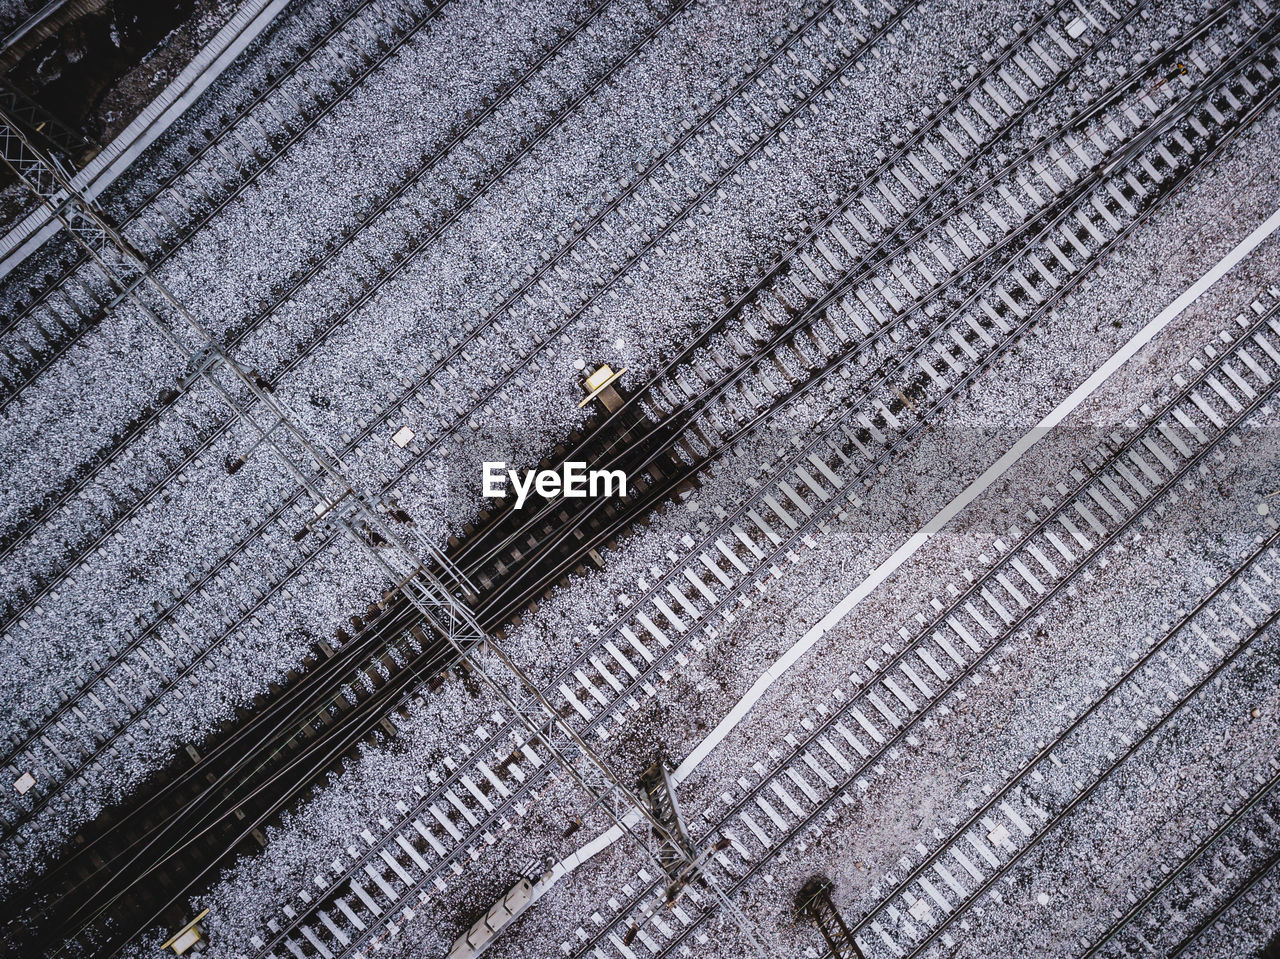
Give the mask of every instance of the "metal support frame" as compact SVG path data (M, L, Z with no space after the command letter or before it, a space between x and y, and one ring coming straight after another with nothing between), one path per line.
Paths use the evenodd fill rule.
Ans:
M827 877L815 877L807 882L799 892L799 909L815 922L821 932L834 959L866 959L857 943L852 932L843 919L831 898L832 883Z
M100 149L99 145L74 129L36 102L27 94L6 79L0 77L0 111L30 134L34 134L56 152L75 165L81 163Z
M674 902L685 885L699 874L697 866L698 856L693 849L676 793L676 788L664 758L660 756L641 778L643 796L651 812L667 829L668 836L653 835L658 848L651 853L661 866L670 881L667 890L667 901Z
M480 675L532 734L526 745L545 749L626 834L638 839L620 809L628 806L646 820L654 835L680 849L666 827L560 715L540 689L493 639L485 635L461 594L475 591L440 550L415 538L427 562L406 545L369 499L347 479L337 455L313 441L279 400L261 386L251 371L245 370L151 270L143 254L107 220L98 207L76 190L62 166L34 145L21 124L0 103L0 158L49 208L124 300L141 310L160 335L187 363L187 376L203 378L237 417L258 436L253 446L266 445L316 505L317 521L342 527L431 626ZM484 668L475 654L482 649L493 655L517 682L504 683ZM361 526L377 533L382 545L360 533ZM144 288L157 296L143 297Z
M643 775L641 781L644 799L653 815L662 822L665 830L654 830L650 837L656 847L648 850L651 858L659 865L669 880L666 891L666 903L673 908L689 883L698 882L720 900L746 940L760 959L765 959L766 952L751 921L736 907L711 873L702 868L707 858L720 853L729 844L727 838L697 851L688 832L677 795L675 782L663 756L659 755L652 766ZM636 935L640 928L634 925L629 935Z

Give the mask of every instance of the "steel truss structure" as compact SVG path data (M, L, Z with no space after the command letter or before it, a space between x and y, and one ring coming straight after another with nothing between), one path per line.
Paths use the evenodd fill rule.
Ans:
M138 309L186 364L185 379L203 379L256 438L239 462L263 444L312 499L315 514L308 527L326 525L345 530L438 635L481 676L531 733L527 744L544 748L617 826L647 849L645 837L636 835L627 821L640 822L621 810L637 813L662 847L684 851L684 846L641 796L634 794L581 736L560 716L546 696L494 639L483 633L464 597L475 591L438 548L421 542L405 543L377 502L348 481L337 453L313 440L253 371L245 369L152 271L143 254L111 224L98 206L76 190L62 165L38 148L7 102L0 100L0 158L50 210L117 292L112 306L127 302ZM478 660L482 650L496 657L511 679L504 682Z

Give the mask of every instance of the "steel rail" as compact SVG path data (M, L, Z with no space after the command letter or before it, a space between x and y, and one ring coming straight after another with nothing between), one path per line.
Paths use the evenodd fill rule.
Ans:
M1015 230L994 244L973 263L985 262L988 256L1028 236L1043 219L1050 218L1050 222L1009 258L1008 263L1032 247L1064 222L1086 195L1115 169L1130 162L1203 97L1212 96L1223 72L1230 64L1224 64L1205 84L1200 93L1181 101L1136 137L1122 144L1113 156ZM791 393L785 394L724 437L702 457L703 463L726 451L785 404L793 402L816 388L836 370L848 365L856 353L836 356ZM494 610L485 609L486 622L499 620L545 588L543 582L553 582L579 561L575 556L560 561L550 572L542 573L542 580L528 586ZM941 329L961 315L984 292L1000 279L1002 274L997 271L934 329ZM927 335L906 357L897 361L895 369L881 376L879 386L887 383L924 351L930 341ZM519 572L505 579L501 588L486 595L486 604L497 603L521 583ZM595 547L610 539L619 525L615 522L580 544L580 555L588 546ZM642 471L665 455L683 437L678 434L676 438L652 451L639 467ZM543 559L533 551L522 556L520 569L529 575L539 572L536 566ZM567 539L572 531L561 529L553 537L538 544L539 549L546 550ZM701 464L696 462L686 466L684 472L668 479L662 487L669 488L697 470ZM604 510L606 501L596 500L585 504L581 511L584 519ZM663 488L650 487L641 498L653 503L665 492ZM592 463L593 468L610 468L622 461L625 451L602 464ZM962 274L958 272L936 287L935 291ZM1280 24L1279 14L1270 21L1269 28ZM1242 56L1244 52L1237 50L1232 56Z
M1141 898L1127 908L1114 924L1108 926L1101 938L1094 940L1078 959L1090 959L1097 954L1118 935L1126 929L1157 897L1190 869L1193 863L1230 831L1242 818L1254 810L1280 783L1280 769L1260 783L1243 805L1238 807L1209 833L1198 840L1192 852L1184 856L1174 869L1166 869L1162 863L1159 880L1149 886L1143 884L1146 889Z
M572 667L570 667L570 671L565 671L561 674L564 675L568 675L568 674L572 669ZM667 654L671 654L673 650L668 650ZM780 547L780 551L781 551L787 547ZM657 665L653 665L655 666L651 668L656 668L659 666ZM797 533L796 535L798 536L801 534ZM579 665L580 665L581 659L580 657ZM609 711L604 711L607 712Z
M290 683L262 709L257 710L228 737L183 774L169 781L161 792L152 796L142 805L130 811L123 821L146 812L152 803L160 800L170 791L180 788L191 775L199 775L225 753L240 746L245 738L265 724L273 724L267 736L276 735L280 711L290 717L292 710L308 708L308 700L298 705L298 697L309 696L314 700L326 699L325 707L362 668L356 664L364 661L382 642L383 617L373 624L372 630L344 645L331 657L322 659L318 665L302 673L297 681ZM115 746L143 716L145 709L138 709L82 758L72 771L11 822L5 822L0 840L6 840L41 813L49 803ZM75 851L75 855L65 859L60 864L70 865L81 853L90 851L95 844L91 843ZM412 615L406 610L398 610L395 615Z
M857 272L859 283L907 250L941 222L950 217L965 204L971 202L1045 146L1078 130L1116 102L1120 96L1160 70L1162 61L1158 61L1082 111L1061 129L1041 137L947 209L937 214L931 222L892 250L884 251L883 246L900 234L900 230L890 230L871 253L881 255L873 261L869 257L850 268L850 274ZM758 365L800 333L806 323L813 323L818 317L817 310L805 310L802 315L782 327L754 353L745 358L693 397L676 406L661 420L647 424L645 430L638 435L632 429L630 439L633 446L673 429L678 417L684 421L679 428L693 429L695 421L726 395ZM483 544L488 551L481 558L473 558L465 547L451 555L454 561L474 575L477 569L551 512L563 507L557 499L540 507L498 545ZM1020 116L988 144L986 150L975 153L954 175L921 201L905 218L910 223L965 172L981 162L1018 120ZM873 336L861 342L840 360L847 365L881 342L896 325L887 324L875 331ZM1187 43L1202 36L1218 24L1237 0L1229 0L1195 30ZM669 373L669 369L652 378L628 399L627 403L653 401L652 393ZM952 287L965 271L983 265L977 259L930 291L935 296ZM561 458L568 461L583 452L590 438L598 437L604 430L599 428ZM1124 26L1126 21L1119 21L1093 49ZM1069 79L1072 71L1063 71L1054 81L1055 86ZM855 192L842 202L840 209L848 208L859 195ZM1181 40L1178 47L1161 55L1175 56L1183 47ZM615 461L592 465L602 469L617 465ZM923 308L928 302L912 303L911 311ZM947 319L948 323L959 314L957 310ZM609 417L610 424L621 414Z
M1072 798L1064 807L1056 812L1029 843L1017 851L1009 861L998 868L984 881L979 883L969 898L941 920L912 950L905 959L916 959L951 925L955 917L968 911L969 906L1021 862L1027 853L1038 848L1040 840L1068 818L1073 811L1086 801L1129 759L1172 719L1229 666L1234 664L1245 651L1252 649L1252 644L1280 622L1280 608L1252 630L1248 637L1176 701L1172 709L1127 747L1110 766L1085 789Z
M400 902L406 901L415 891L423 889L432 877L428 876L419 881L405 893ZM411 813L407 814L396 827L397 830L402 829L414 815L420 813L426 801L425 799L423 804L419 804L419 807ZM596 722L603 720L607 715L611 714L612 710L606 707L596 719ZM351 867L344 873L344 877L354 875L356 870L358 869L359 863L355 866ZM367 851L360 862L368 861L376 852L376 850ZM452 856L435 867L436 870L443 869L453 858ZM273 941L274 945L278 945L282 940L287 931L275 937ZM792 543L787 543L778 547L778 554L791 547ZM796 539L791 542L799 541L797 540L806 530L800 530L793 535ZM673 656L676 651L674 648L667 651L665 656ZM1204 374L1206 376L1216 368L1216 364L1210 367L1208 371ZM1127 443L1121 450L1116 453L1117 456L1129 447ZM297 924L300 920L290 923L290 929L295 928ZM495 817L501 814L504 804L498 811L494 813ZM518 798L519 793L507 801L512 802ZM259 955L265 955L271 947L266 950L260 951ZM1196 379L1193 384L1193 387L1202 380ZM341 879L334 883L334 887L341 883ZM764 560L762 564L767 565L768 560ZM655 664L652 668L658 668L659 664ZM433 875L437 874L433 869ZM1267 314L1269 316L1275 314ZM975 590L979 587L974 587Z
M515 94L520 91L593 22L613 0L599 0L588 13L519 76L505 86L492 101L419 162L413 171L352 226L338 242L328 245L322 255L302 270L226 338L229 348L238 347L324 269L329 266L375 222L416 185ZM90 483L137 439L158 422L162 414L190 391L198 379L174 389L172 398L146 410L118 433L111 447L99 453L93 462L47 500L15 530L4 535L0 549L0 560L4 559L42 527L44 522ZM152 491L163 486L224 434L233 421L223 418L208 435L158 481L151 482ZM340 311L340 320L329 327L329 333L366 302L367 298ZM157 269L182 247L180 243L161 255L152 269ZM300 358L306 358L324 341L316 339L303 350ZM220 207L195 226L187 239L217 213ZM0 399L0 414L8 401ZM149 497L142 497L133 505L148 501ZM496 176L485 188L498 180Z
M158 482L153 485L150 491L97 537L82 549L77 559L72 561L72 566L99 546L110 535L136 514L148 502L175 476L186 468L209 448L216 439L232 424L233 420L229 418L223 421L219 429L201 444L194 448ZM263 531L266 527L278 517L285 515L287 509L299 500L303 493L299 490L282 506L276 509L268 518L264 520L243 540L237 546L224 562L240 552ZM521 83L559 51L567 42L577 35L609 1L605 0L593 9L592 14L551 50L521 79ZM26 531L28 535L38 527L39 522L81 488L95 478L97 471L104 464L100 463L93 471L85 476L56 503ZM25 742L15 750L16 754L31 745L38 735L60 716L77 700L73 699L60 707L54 717L43 722L39 730L28 736ZM112 456L122 452L133 437L140 434L143 429L155 422L158 414L143 421L124 439L120 441L112 452ZM120 654L113 659L111 665L99 671L99 677L108 673L115 664L121 661L138 646L138 641L127 645ZM326 332L330 332L367 300L367 296L349 307L330 326ZM425 164L423 169L440 158L470 131L465 131L460 133L430 161ZM611 73L615 73L633 58L642 44L638 44L626 59L615 65ZM0 559L4 559L21 541L9 541L0 552ZM187 597L173 605L159 618L160 623L174 610L180 607ZM490 105L489 110L477 117L472 129L500 104L495 103ZM302 356L307 355L323 341L323 336L314 341ZM529 144L516 159L525 156L534 144ZM384 208L401 193L396 193L379 208ZM344 455L355 447L356 443L350 443L343 451ZM502 170L503 175L516 163L515 159ZM145 633L150 635L158 624L154 622ZM46 590L35 596L35 602L45 594ZM67 569L57 576L59 580L66 575ZM410 184L406 184L400 188L402 193ZM233 344L240 342L239 338L233 337ZM192 595L195 590L189 590L187 595ZM492 182L496 182L496 176Z
M790 48L792 44L800 35L829 10L832 4L828 3L804 23L795 34L773 52L746 78L739 84L731 96L734 96L760 75ZM262 522L228 554L223 563L237 555L276 519L285 515L288 508L302 496L299 491ZM702 129L714 117L714 113L709 113L697 124L684 133L650 165L643 177L661 167L664 162ZM153 634L160 624L181 607L196 590L188 590L187 594L172 604L156 621L149 625L140 639ZM196 448L153 489L158 490L170 478L182 470L207 449L207 445ZM343 455L351 451L378 428L378 423L370 423L364 431L343 449ZM121 661L138 646L138 641L127 645L108 667L99 672L99 676L106 674L117 663ZM518 299L522 291L527 291L541 274L540 269L537 275L531 278L507 299L513 303ZM604 218L611 209L611 205L602 211L579 233L579 237ZM13 752L15 754L30 746L39 735L39 731L27 737L26 741ZM541 269L550 269L570 247L566 247ZM441 360L429 375L433 374L446 365L453 356ZM138 503L125 517L131 517L149 498ZM469 336L455 351L455 356L471 341ZM72 703L61 706L58 715L63 715ZM90 551L101 543L96 539L85 552ZM637 180L628 190L632 190L639 186L642 180ZM322 545L326 547L333 537L331 533ZM42 729L46 727L58 717L43 723ZM391 488L389 484L382 489L384 493ZM312 555L318 555L321 550L317 549ZM301 568L301 563L297 570L291 571L296 574Z
M643 402L662 381L673 373L679 364L691 358L794 262L795 256L868 190L942 122L944 115L959 107L996 71L1007 66L1026 47L1022 43L1013 45L952 96L948 104L936 112L937 124L920 128L873 171L865 175L818 227L812 228L785 253L779 255L762 277L700 332L691 344L683 348L640 387L625 398L618 410L603 417L562 458L568 460L583 452L589 443L610 431L617 431L617 425L628 412ZM1015 119L1010 119L985 150L976 152L974 160L980 159L1029 112L1024 106ZM1071 0L1059 0L1025 35L1029 37L1061 11L1071 6ZM1072 71L1068 70L1056 76L1032 102L1038 106L1049 93L1056 91ZM921 205L941 196L951 183L958 181L959 171L932 193ZM468 548L466 543L454 558L465 566L468 562ZM505 504L494 513L495 518L508 514L512 506ZM1130 17L1136 14L1146 0L1130 8ZM763 348L754 356L764 356ZM526 519L531 523L540 516ZM513 533L508 538L513 540L518 533ZM1232 5L1239 0L1227 0Z
M949 604L944 610L939 612L934 618L930 627L922 627L927 633L939 624L945 621L945 616L957 609L962 609L964 602L970 601L979 594L986 578L972 584ZM1067 583L1074 582L1075 572L1065 580L1061 580L1047 591L1044 595L1037 598L1027 612L1028 616L1034 614ZM788 761L777 767L780 768L792 761L805 749L810 747L816 741L817 737L825 732L828 724L825 723L808 736L793 752ZM1165 405L1158 416L1151 418L1151 423L1155 422L1177 403L1183 401L1197 385L1204 381L1200 376L1192 381L1191 386ZM1129 233L1148 218L1151 213L1175 194L1176 190L1163 192L1160 202L1154 207L1149 209L1144 217L1134 224L1123 234L1112 241L1112 245L1127 237ZM1042 529L1047 525L1052 515L1022 537L1016 545L1011 548L1011 553L1015 552L1028 542ZM921 717L917 716L902 730L897 731L894 736L886 742L884 749L902 741L907 732L914 728L914 723ZM1092 480L1087 475L1068 495L1063 497L1063 502L1069 502L1079 495L1089 484ZM906 655L904 651L886 664L868 681L868 685L883 675L887 675L887 670ZM1159 497L1154 497L1141 507L1133 518L1146 514L1145 513ZM1088 271L1082 270L1068 287L1064 286L1063 295L1077 285L1079 281ZM865 471L871 474L876 473L876 466L884 460L883 456L864 467ZM982 664L996 647L992 648L981 655L971 666L975 667ZM1221 439L1232 430L1228 429L1221 432L1210 442L1209 447L1214 448ZM1106 458L1108 463L1130 448L1127 442L1114 456ZM1195 169L1201 169L1216 152L1216 150L1202 158L1202 164ZM1055 304L1058 298L1056 297L1041 308L1045 312ZM641 892L634 900L628 911L637 903L642 900L646 892ZM953 392L967 384L963 379L948 392ZM831 800L826 800L813 817L829 806ZM1023 324L1028 326L1039 317L1033 314ZM969 371L968 376L973 376L984 367L980 366ZM1020 330L1016 330L1010 335L1009 342L1013 342L1015 337L1019 335ZM1258 106L1269 106L1275 95L1273 93L1271 98ZM948 689L944 689L943 693L936 698L935 702L940 701ZM591 942L598 942L603 933L599 933ZM1177 186L1187 181L1187 177L1183 177L1178 181ZM1111 251L1107 250L1094 259L1099 259ZM1026 621L1026 617L1020 617L1016 622L1021 623ZM1277 315L1275 307L1267 316ZM1098 473L1105 468L1105 464L1093 472ZM959 678L969 674L966 668ZM1100 554L1095 552L1090 555L1095 558ZM1127 521L1124 528L1128 528L1131 522ZM903 434L900 439L905 440L907 434ZM1011 630L1018 628L1016 624L1009 629ZM930 710L926 710L919 715L924 715ZM910 435L914 435L918 431L913 430ZM730 889L728 894L732 895L734 890ZM689 931L687 927L682 936ZM585 948L590 948L590 941ZM657 887L651 885L650 890ZM728 821L726 816L722 821ZM804 822L811 821L811 817ZM1211 367L1206 373L1211 372ZM780 846L786 842L777 844Z
M213 150L222 151L222 141L273 94L308 65L316 53L324 48L362 13L376 4L372 0L364 0L346 17L334 20L326 32L305 49L295 48L296 58L247 103L242 105L231 119L201 147L187 157L175 171L163 178L154 191L125 213L119 225L124 228L142 215L148 205L156 203L163 192L173 187ZM74 276L90 259L78 250L75 261L51 284L0 328L0 338L7 335ZM342 89L334 100L309 121L304 117L304 131L312 128L339 102L346 98L366 76L367 72L356 77L346 89ZM260 174L282 156L298 137L293 136L239 186L228 200L237 196ZM441 0L433 7L428 5L426 14L414 21L402 43L432 20L449 0ZM7 393L0 397L0 411L13 397ZM210 163L216 178L222 183L222 178ZM346 69L348 65L339 58L333 57ZM286 89L285 94L296 106L296 102ZM385 55L378 60L378 66L387 59Z
M151 824L125 851L118 853L93 875L96 888L83 897L79 895L83 879L44 909L46 915L74 895L77 901L69 915L58 917L60 923L78 930L72 939L84 932L116 902L178 857L241 813L244 806L266 799L265 809L247 817L232 837L221 840L226 850L232 850L292 802L321 775L365 737L387 712L387 704L398 691L389 681L325 724L313 739L305 731L314 729L313 702L302 704L308 715L291 717L283 740L265 749L256 745L252 753L237 761L232 771L201 792L195 801L170 814L163 822ZM210 856L197 869L184 873L184 884L165 894L169 898L133 931L144 930L200 882L221 862L222 856ZM453 656L443 641L437 640L436 645L414 660L409 671L414 682L421 682L438 664ZM263 779L262 770L295 742L300 745Z
M1257 887L1272 878L1280 865L1280 850L1270 856L1249 878L1246 884L1203 919L1178 943L1173 952L1169 954L1168 959L1181 959L1211 929L1217 924L1226 913L1236 906Z
M585 90L581 91L558 116L556 122L543 127L479 190L473 192L464 205L455 211L439 231L452 224L476 202L492 184L498 182L523 158L583 102L601 88L615 73L638 55L641 49L684 10L692 0L673 0L671 9L657 24L644 34L610 72L601 75ZM153 499L168 480L167 476L160 483L155 484L124 513L86 545L56 574L19 606L11 608L0 623L0 630L6 629L30 610L77 565L148 502ZM371 300L381 286L374 285L334 317L303 353L294 357L286 367L265 381L273 388L284 374L291 370L323 341L325 337ZM205 444L210 444L235 422L234 418L223 418ZM398 273L412 259L407 257L382 279L384 283ZM298 491L281 511L304 494ZM229 345L233 348L240 342L233 338ZM203 451L198 449L188 459ZM349 450L345 448L339 456L346 454ZM119 445L116 452L127 448Z
M1006 639L995 642L945 683L929 703L866 758L824 800L804 816L773 845L775 850L785 847L828 810L857 778L901 743L967 678L975 673L1011 637L1028 624L1083 573L1087 571L1143 517L1166 497L1184 477L1262 405L1260 401L1249 406L1192 457L1137 509L1103 540L1072 570L1038 597L1002 630ZM1178 620L1161 639L1130 664L1129 668L1047 745L1042 746L1000 790L988 796L952 833L959 837L1010 794L1025 773L1044 760L1135 675L1249 569L1280 542L1280 529L1267 536L1233 572ZM918 864L881 899L886 903L899 895L943 854L951 843L947 840ZM843 715L843 709L816 727L775 768L779 771L791 765L822 736L830 732L835 720ZM731 818L764 790L771 777L763 777L731 811L724 813L707 831L708 838L723 830ZM735 894L777 854L772 850L759 858L726 890L729 895ZM659 953L659 959L668 953L710 913L700 916ZM958 596L933 621L934 625L944 622L946 615L964 607ZM1107 465L1118 461L1137 438L1146 433L1145 428L1107 459ZM1070 496L1063 497L1063 504L1073 501L1094 480L1088 479L1078 484ZM867 928L874 919L874 910L852 927L855 936ZM966 590L964 596L976 596L989 577L984 577ZM1148 419L1153 426L1177 403L1171 401L1162 413ZM1010 556L1032 539L1033 533L1021 537L1018 545L1009 551ZM890 664L878 669L872 681L889 673ZM1045 529L1057 513L1037 525L1036 532ZM648 894L644 890L636 896L628 912ZM977 901L983 890L971 892L966 902ZM1278 381L1264 395L1271 397L1280 389ZM903 660L911 646L894 656L894 662ZM1217 674L1211 672L1196 688L1202 688ZM1280 608L1269 617L1270 624L1280 620ZM1186 390L1176 402L1184 402L1192 390ZM922 627L919 635L927 635L933 627ZM1106 467L1093 471L1095 478Z

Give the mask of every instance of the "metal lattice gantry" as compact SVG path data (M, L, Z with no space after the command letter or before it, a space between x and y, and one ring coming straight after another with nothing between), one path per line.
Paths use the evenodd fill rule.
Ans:
M46 204L71 232L76 240L94 252L102 249L109 238L92 217L85 216L80 204L73 202L74 191L69 186L69 178L56 159L46 157L32 145L20 122L9 115L10 104L0 99L0 158L39 199Z
M416 540L411 548L369 499L347 479L337 454L310 439L287 409L252 372L243 368L150 269L145 257L106 218L99 208L75 189L64 169L33 144L23 128L0 106L0 158L47 205L116 291L116 303L127 301L142 312L167 343L187 362L187 378L202 378L256 438L250 450L266 445L315 503L313 524L330 524L344 529L388 576L395 590L405 597L447 644L473 667L532 734L529 742L545 749L625 833L637 838L619 810L626 808L638 812L658 839L678 848L678 843L641 797L633 793L558 712L539 688L494 640L483 633L463 596L471 587L438 549ZM496 657L510 678L504 681L491 673L476 657L482 649Z
M821 932L833 959L866 959L852 932L837 909L831 897L833 883L825 877L814 877L801 888L798 899L800 911L815 922Z
M737 907L713 876L702 868L706 857L719 853L729 845L729 839L723 838L715 844L697 850L690 836L677 795L677 783L664 757L660 754L641 778L642 797L650 812L662 825L662 830L655 829L650 836L654 846L649 849L650 857L659 865L667 877L666 903L673 907L689 883L700 883L712 892L720 901L753 951L763 959L767 954L752 923Z
M81 162L99 149L98 144L66 124L5 78L0 77L0 111L22 126L23 130L35 134L61 156L74 163Z
M652 813L666 828L669 838L654 836L658 848L654 854L669 880L667 895L668 901L674 901L683 886L697 875L696 856L676 793L676 787L664 758L660 755L642 778L642 795Z

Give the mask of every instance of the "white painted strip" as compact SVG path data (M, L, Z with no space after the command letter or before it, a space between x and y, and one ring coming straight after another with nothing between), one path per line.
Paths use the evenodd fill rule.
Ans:
M1177 317L1280 227L1280 210L1276 211L1259 227L1137 333L979 477L911 537L766 670L743 697L674 772L673 779L678 783L686 779L754 707L775 680L782 676L824 636L955 517L979 497L1025 455Z
M550 872L537 882L531 890L530 906L557 884L561 878L617 841L623 834L624 828L628 831L639 823L641 816L639 812L633 809L622 818L621 825L614 825L564 859L554 865Z
M1138 352L1213 285L1280 228L1280 210L1276 211L1257 229L1152 320L976 480L864 580L758 679L741 701L683 761L672 776L676 784L686 779L755 705L769 686L926 542L971 503ZM640 820L640 812L632 810L617 824L557 864L534 887L531 902L541 897L564 876L617 840ZM952 848L952 853L975 879L982 877L962 853Z

